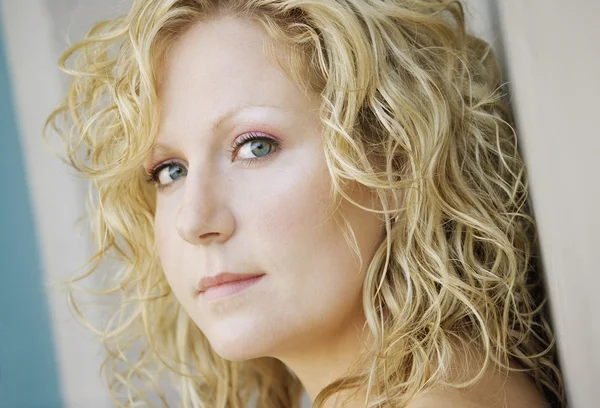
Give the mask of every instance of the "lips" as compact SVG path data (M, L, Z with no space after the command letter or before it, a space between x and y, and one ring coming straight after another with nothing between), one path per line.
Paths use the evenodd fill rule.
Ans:
M255 278L264 275L264 273L250 274L239 274L224 272L225 273L220 273L214 276L210 276L204 277L199 281L198 288L199 293L203 293L210 288L229 283L243 281Z

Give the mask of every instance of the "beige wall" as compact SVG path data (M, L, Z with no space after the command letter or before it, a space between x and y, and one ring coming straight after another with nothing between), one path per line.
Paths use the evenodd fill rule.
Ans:
M588 408L600 406L598 388L600 384L600 310L598 296L600 285L600 271L598 259L600 252L600 133L597 126L600 113L600 24L600 2L593 0L498 0L509 76L525 160L529 167L532 197L541 236L541 247L564 373L566 377L571 408Z

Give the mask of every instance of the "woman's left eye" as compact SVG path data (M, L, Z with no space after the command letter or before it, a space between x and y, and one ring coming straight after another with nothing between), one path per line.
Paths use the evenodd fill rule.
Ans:
M236 144L232 152L233 156L232 161L236 159L247 160L252 161L260 159L270 154L278 148L278 142L269 137L255 134L250 134L247 136L240 139Z

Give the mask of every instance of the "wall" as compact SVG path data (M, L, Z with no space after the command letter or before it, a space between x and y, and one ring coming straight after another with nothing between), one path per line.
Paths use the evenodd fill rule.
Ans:
M22 155L18 126L15 119L11 87L7 67L2 32L2 21L0 17L0 172L2 179L0 190L0 274L2 281L0 288L0 407L11 408L44 406L50 408L57 408L61 406L60 390L58 386L57 369L53 348L52 331L45 288L42 282L43 271L36 240L36 230ZM38 385L35 392L31 392L31 383Z
M600 270L597 256L600 245L600 221L597 215L600 208L600 134L598 130L600 54L598 17L600 13L600 2L584 0L558 1L536 0L499 0L499 6L503 37L506 44L506 58L514 105L525 159L529 167L532 199L539 227L541 248L547 279L547 283L564 374L566 378L571 408L598 407L598 386L600 382L600 309L598 299L600 284Z
M83 200L85 192L84 183L74 177L62 163L51 154L41 139L41 131L46 116L59 101L64 91L65 77L58 71L56 64L59 54L67 46L67 32L73 38L81 38L85 29L94 19L114 13L118 2L101 1L42 0L0 1L8 67L13 91L14 119L19 127L24 171L19 172L15 164L12 173L2 165L3 175L12 174L28 179L20 181L23 188L28 184L33 214L26 220L15 218L10 221L24 229L23 236L27 237L23 247L29 249L28 254L39 254L39 258L30 259L29 263L39 262L37 280L32 288L51 285L58 280L72 276L91 253L91 246L84 226L78 225L76 220L84 214ZM29 399L46 397L41 391L51 387L57 395L61 393L64 407L77 407L102 408L110 406L98 373L101 362L102 347L93 340L91 333L74 319L68 308L65 293L53 287L46 291L48 299L43 311L50 317L51 332L43 330L43 325L39 318L29 323L38 329L36 335L23 332L19 343L14 346L23 352L16 355L27 373L14 372L9 375L20 385L11 389L12 393L21 398L22 405L11 404L6 407L53 407L53 405L26 403ZM58 362L55 374L44 368L48 359ZM19 195L13 205L18 208L25 208L27 200ZM37 240L25 232L32 222L37 233ZM34 342L53 344L53 350L46 348L33 348ZM22 309L17 308L21 321L28 320ZM15 254L27 257L24 249ZM91 315L92 320L98 320L100 316ZM14 146L12 155L19 153ZM38 377L36 368L41 370Z

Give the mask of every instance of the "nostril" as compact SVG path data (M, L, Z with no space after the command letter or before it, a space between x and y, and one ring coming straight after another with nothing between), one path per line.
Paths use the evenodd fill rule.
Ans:
M206 233L199 236L200 239L209 238L210 238L214 236L218 236L220 234L216 232L212 232L210 233Z

